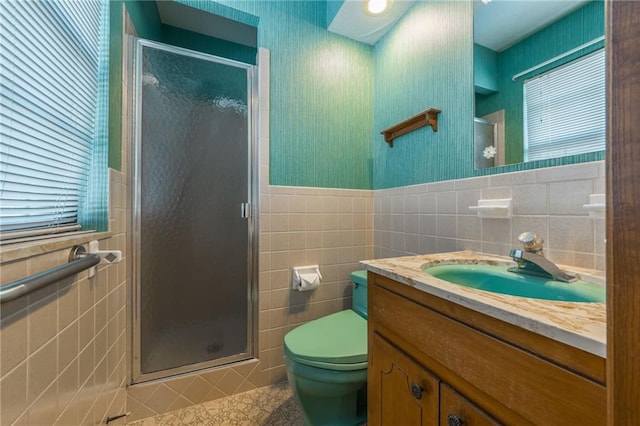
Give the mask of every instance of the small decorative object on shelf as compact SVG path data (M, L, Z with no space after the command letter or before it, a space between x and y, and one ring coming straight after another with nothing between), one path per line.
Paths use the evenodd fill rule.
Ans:
M381 132L384 136L385 142L387 142L392 149L393 145L393 140L398 137L417 129L429 125L435 133L438 131L438 115L441 111L437 109L431 108L386 129Z
M495 146L491 145L486 147L485 147L483 151L483 157L487 159L491 159L495 157L497 153L497 150Z

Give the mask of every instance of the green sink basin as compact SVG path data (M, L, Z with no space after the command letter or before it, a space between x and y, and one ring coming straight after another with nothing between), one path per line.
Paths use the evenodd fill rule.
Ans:
M569 283L539 277L524 275L508 271L508 266L497 266L482 264L450 264L428 267L424 268L424 272L442 280L466 287L497 293L530 298L570 302L592 302L605 303L605 287L580 280Z

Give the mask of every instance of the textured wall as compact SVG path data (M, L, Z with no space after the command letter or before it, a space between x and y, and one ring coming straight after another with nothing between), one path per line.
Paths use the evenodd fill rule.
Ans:
M271 51L271 130L270 137L271 184L321 187L371 189L370 145L373 97L372 80L373 61L370 47L324 30L325 10L323 2L261 2L260 44ZM286 31L282 26L282 22L287 22Z
M119 0L110 2L110 6L109 75L109 153L108 163L110 167L116 170L123 170L121 153L122 145L121 135L122 123L121 111L122 99L122 31L123 27L122 8L125 3L131 18L139 32L139 37L157 40L160 36L162 27L155 2L131 0L124 1Z
M523 163L474 171L472 153L473 82L472 77L472 6L470 2L420 2L414 6L404 18L375 46L374 133L373 147L374 157L374 189L386 188L475 176L495 174L601 160L605 157L603 152ZM535 64L565 51L567 45L575 46L579 44L576 40L588 41L603 33L602 1L594 1L573 14L563 25L572 20L590 22L581 33L564 31L560 37L560 47L554 50L525 47L526 53L517 53L519 60L512 73L501 72L503 79L529 67L523 60L533 57ZM390 150L378 132L429 107L441 109L439 131L433 134L429 128L423 128L401 137Z
M326 4L319 1L273 1L243 2L231 1L209 2L181 0L184 4L213 12L222 3L259 17L259 45L271 51L271 131L271 169L270 182L275 185L364 189L371 189L371 151L373 108L373 56L371 47L325 31Z
M488 96L476 95L476 116L480 117L502 109L507 109L505 128L506 163L518 163L523 161L523 84L526 79L592 52L602 47L605 43L601 42L589 47L522 77L514 82L512 76L603 35L604 31L604 3L600 1L593 1L560 20L516 44L498 55L499 71L498 93ZM585 160L585 156L575 156L562 164L567 164ZM592 154L589 158L596 159Z
M518 234L527 231L537 232L545 241L545 256L560 264L605 271L605 219L591 219L582 206L588 203L590 193L605 193L605 172L604 161L559 167L425 184L374 191L375 257L380 258L429 253L469 250L506 256L511 248L519 247ZM478 199L513 198L513 217L504 219L480 218L468 206L477 205Z
M18 424L45 425L55 424L74 425L104 423L105 419L125 412L126 346L126 294L125 273L128 260L125 244L126 207L124 175L112 170L110 174L110 220L111 238L100 240L100 249L123 249L123 261L118 264L99 267L97 274L91 279L85 271L3 305L0 309L0 425ZM65 263L74 244L83 244L92 238L76 236L53 240L45 244L15 244L2 250L0 284L5 284ZM123 419L115 424L125 424Z
M345 0L326 0L326 21L325 26L328 28L340 10Z
M110 111L109 132L109 167L122 171L122 162L121 151L122 143L120 135L122 124L120 113L122 98L122 91L120 83L122 71L122 6L126 5L128 13L138 32L138 37L207 53L255 65L257 49L248 47L167 25L161 23L155 1L124 0L110 2L110 77L109 105ZM239 12L232 15L235 19L252 24L256 24L256 20L247 15ZM231 9L221 5L217 10L221 16L225 16Z
M204 10L216 15L235 21L252 26L258 26L260 18L254 14L246 12L256 7L248 3L257 3L254 1L247 1L245 5L241 5L236 1L199 0L174 0L177 2L197 9Z
M324 28L328 9L324 2L302 1L292 2L180 0L184 4L259 27L259 45L270 49L272 57L271 104L271 184L282 185L364 189L390 187L597 160L604 158L602 153L582 155L474 171L471 152L473 104L472 59L472 8L470 2L419 2L375 48L329 33ZM379 131L429 107L441 108L439 133L424 128L402 137L391 150L382 140ZM126 1L135 23L143 28L141 35L152 39L163 30L153 22L158 17L152 2ZM118 116L111 121L110 166L119 168ZM601 16L584 34L578 36L591 39L594 30L602 32ZM602 6L602 1L595 1L576 13L585 14ZM120 103L117 90L112 87L112 106ZM561 52L545 50L542 54L553 55ZM567 33L560 38L567 40L574 38ZM185 35L174 32L177 41ZM518 72L527 67L518 63ZM113 57L112 62L116 68L118 59Z
M372 140L374 156L374 173L373 188L378 189L465 177L473 172L472 146L473 97L472 58L473 54L472 25L472 2L418 2L375 47L374 136ZM378 132L430 107L441 109L438 132L434 133L429 127L423 127L396 140L390 149Z
M498 77L499 73L498 66L498 54L494 51L478 44L474 44L473 54L474 66L474 85L476 93L488 94L495 93L498 89Z
M250 64L255 65L256 61L257 49L220 39L218 39L172 26L162 24L162 30L161 41L164 43L210 54Z

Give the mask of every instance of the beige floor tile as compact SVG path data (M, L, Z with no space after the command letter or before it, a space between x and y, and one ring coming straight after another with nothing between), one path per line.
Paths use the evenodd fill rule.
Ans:
M300 408L287 383L283 382L276 385L263 387L228 397L185 408L162 415L142 419L128 424L132 426L194 426L199 425L222 426L274 426L278 425L287 426L302 426L303 422Z

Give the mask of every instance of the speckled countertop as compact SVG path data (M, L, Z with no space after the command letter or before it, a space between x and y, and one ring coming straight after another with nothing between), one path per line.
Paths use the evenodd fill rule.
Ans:
M465 251L360 261L361 267L399 282L495 318L578 348L602 357L606 357L606 305L602 303L575 303L526 298L478 290L450 283L424 273L423 268L439 264L462 263L469 264L480 263L512 266L516 264L509 258ZM595 271L558 265L564 270L580 275L583 280L604 285L604 278Z

